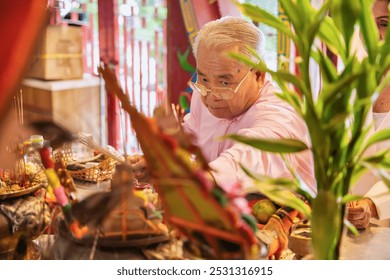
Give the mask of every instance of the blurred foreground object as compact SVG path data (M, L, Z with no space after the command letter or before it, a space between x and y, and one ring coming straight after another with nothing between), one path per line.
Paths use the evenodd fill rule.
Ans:
M20 126L17 124L17 120L12 115L12 106L9 106L13 95L18 91L19 84L22 78L38 38L48 15L47 11L47 0L25 1L19 0L13 1L1 1L0 6L0 37L7 40L2 44L0 54L0 67L2 70L2 74L0 78L0 130L3 134L0 138L0 147L4 148L10 139L5 139L4 134L13 136L18 135ZM4 154L2 150L0 152L0 165L7 162L7 158L4 159Z
M47 11L47 0L23 1L25 0L15 0L13 1L1 1L0 6L0 24L2 27L0 31L0 38L6 38L7 43L2 44L0 55L0 66L3 72L0 78L0 120L2 119L6 111L5 109L10 101L11 95L15 92L24 73L27 64L34 48L37 39L42 29L48 14Z

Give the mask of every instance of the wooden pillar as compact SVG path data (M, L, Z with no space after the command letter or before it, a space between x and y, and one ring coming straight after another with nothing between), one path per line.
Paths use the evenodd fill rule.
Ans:
M116 16L118 5L117 0L98 0L98 10L99 42L100 61L107 65L115 68L115 71L118 77L119 68L118 33L118 24ZM117 149L121 148L120 129L120 111L118 102L115 96L109 92L106 93L107 117L107 134L108 144Z
M177 56L178 52L182 54L191 46L193 39L200 28L209 21L220 17L218 6L216 2L211 3L207 0L169 0L167 3L168 14L167 19L167 82L168 102L177 104L180 95L187 87L187 82L190 78L192 73L186 72L181 66ZM195 67L195 60L191 52L188 57L188 63Z
M167 14L167 92L168 102L177 104L180 92L184 90L187 87L186 82L191 78L190 73L186 73L181 67L177 56L177 52L183 52L190 46L182 16L179 0L167 1L168 16ZM190 55L192 64L195 65L194 58Z

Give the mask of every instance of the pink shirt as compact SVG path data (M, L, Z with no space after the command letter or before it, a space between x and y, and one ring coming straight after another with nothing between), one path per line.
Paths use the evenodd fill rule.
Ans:
M252 181L242 170L239 162L257 174L278 178L285 177L291 178L292 176L279 154L264 152L230 140L220 141L218 137L228 134L238 134L252 137L267 138L287 138L298 139L309 144L309 138L306 126L303 121L288 104L274 95L277 90L269 78L261 90L260 97L245 113L233 119L219 119L210 114L207 108L203 105L199 94L194 93L191 102L191 111L186 117L183 126L186 131L193 134L206 159L213 170L213 175L219 185L228 186L237 181L241 181L246 188L253 186ZM316 191L312 157L308 150L300 153L286 154L286 158L312 191Z

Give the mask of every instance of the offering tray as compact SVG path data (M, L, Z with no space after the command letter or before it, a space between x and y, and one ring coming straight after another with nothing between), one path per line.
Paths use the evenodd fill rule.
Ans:
M121 260L128 259L146 259L145 254L142 252L146 249L151 249L152 251L155 247L169 242L170 238L170 234L150 234L149 236L145 234L137 235L128 235L126 240L121 240L122 236L110 237L99 237L96 243L96 247L94 247L94 239L92 236L79 239L73 237L66 227L64 221L58 221L57 228L54 238L54 243L50 250L50 258L53 259L69 260L92 259L112 260L121 259Z
M102 248L137 248L144 247L168 241L170 238L169 234L163 233L164 234L148 233L129 233L123 238L120 234L112 236L102 236L98 237L97 242L97 247ZM85 237L78 239L72 236L67 229L65 223L61 220L59 227L59 235L63 238L80 245L92 247L96 237L92 236Z
M26 173L21 173L17 176L11 176L11 172L8 170L3 171L0 177L0 201L15 198L21 197L33 193L39 189L47 186L47 180L46 176L44 172L38 164L33 163L29 162L29 163L22 165L26 167L22 171Z
M25 195L30 194L34 192L40 188L46 186L43 184L35 184L30 187L14 191L4 192L6 193L0 193L0 200L7 200L5 199L20 197Z

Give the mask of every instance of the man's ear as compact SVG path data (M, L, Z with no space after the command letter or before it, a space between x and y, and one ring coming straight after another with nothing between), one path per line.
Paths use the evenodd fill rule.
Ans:
M262 85L264 84L265 80L265 74L267 73L255 70L256 78L257 82L261 84Z

